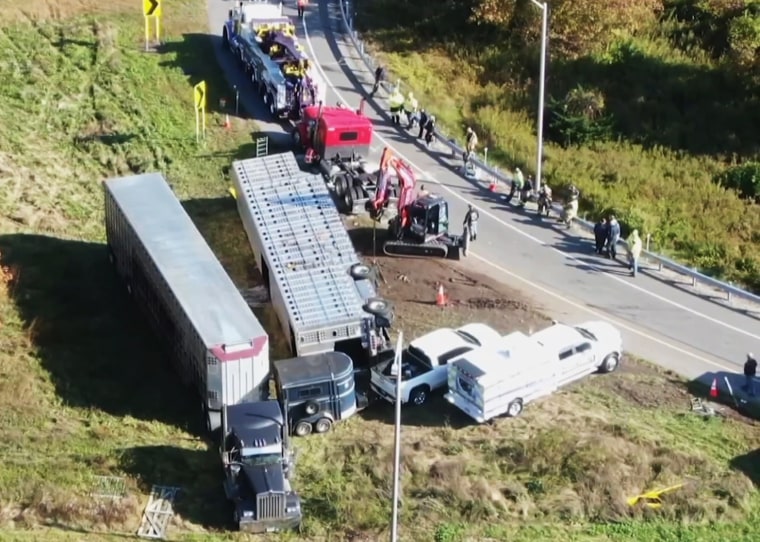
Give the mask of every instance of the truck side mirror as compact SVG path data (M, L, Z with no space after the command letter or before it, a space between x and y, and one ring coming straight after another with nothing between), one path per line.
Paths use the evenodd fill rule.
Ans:
M233 18L233 11L231 8L228 12L228 19L232 20L231 19Z

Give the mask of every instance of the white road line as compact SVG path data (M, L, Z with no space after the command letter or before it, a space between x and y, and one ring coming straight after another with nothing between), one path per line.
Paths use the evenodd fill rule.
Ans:
M610 274L604 270L552 246L510 224L464 197L430 176L427 182L431 182L465 203L471 204L480 212L512 231L569 259L594 269L599 273L628 287L715 324L760 341L760 336L754 334L726 323L647 290L621 278ZM596 316L609 319L609 315L603 315L532 282L471 251L469 254L498 270L562 301ZM727 370L734 370L707 359L694 354L624 324L625 329L642 337L709 364ZM320 64L312 44L305 19L303 25L305 38L315 65L326 83L333 92L345 105L350 106L348 102L336 88L325 73ZM406 161L422 175L426 175L424 171L410 159L395 149L393 144L388 141L375 130L375 136L387 146L394 149L397 155Z

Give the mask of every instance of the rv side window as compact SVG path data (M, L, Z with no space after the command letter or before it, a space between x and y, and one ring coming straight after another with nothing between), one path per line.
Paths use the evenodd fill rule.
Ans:
M587 351L591 350L592 347L590 343L584 343L575 348L578 353L588 352Z
M339 382L337 383L337 387L338 393L344 393L348 391L350 389L351 385L351 381L346 380L346 381Z
M298 394L299 398L304 399L321 395L321 388L316 387L300 390L299 390Z
M472 347L463 346L465 347L460 347L449 352L439 357L439 365L445 365L450 361L470 351Z
M358 133L356 132L343 132L339 134L339 141L354 141L358 140Z
M570 357L573 353L573 349L570 349L560 352L559 357L560 360L564 360Z

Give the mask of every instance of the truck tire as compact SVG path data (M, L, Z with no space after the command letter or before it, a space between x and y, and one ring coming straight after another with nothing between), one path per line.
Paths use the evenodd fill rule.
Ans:
M228 48L230 47L230 43L228 33L228 32L226 25L223 29L222 41L224 47Z
M301 437L305 437L312 433L312 424L308 422L304 421L299 421L296 425L294 431L294 435Z
M604 373L612 373L618 368L619 364L619 357L617 353L612 353L605 357L602 363L599 367L599 372Z
M126 288L127 292L130 296L133 295L133 290L130 282L127 282L126 284Z
M348 177L344 174L340 174L335 176L334 181L334 187L335 193L338 198L342 198L346 193L349 189L350 185Z
M354 201L352 196L350 190L346 190L341 197L337 198L337 206L340 213L345 214L351 214L354 206Z
M320 409L318 403L314 401L308 401L305 406L305 410L306 414L310 416L314 415L318 413Z
M508 405L507 414L508 417L516 417L520 415L523 410L523 403L522 399L515 399Z
M371 267L362 263L358 263L351 266L349 272L351 276L354 280L362 280L370 278L372 271Z
M383 298L377 297L369 298L362 307L364 311L374 316L386 317L391 311L392 307L389 301Z
M324 417L319 419L314 425L314 429L317 434L323 434L328 432L332 429L333 423L329 418Z
M427 401L430 391L429 386L423 385L415 388L410 392L409 401L411 404L418 407L424 405Z
M365 199L365 193L362 187L353 185L355 186L351 186L352 197L354 202L359 201L363 199Z
M114 251L113 250L109 245L107 251L108 255L108 259L111 265L115 265L116 260Z
M274 117L277 117L277 112L274 98L271 94L267 94L267 98L266 102L268 106L270 114Z

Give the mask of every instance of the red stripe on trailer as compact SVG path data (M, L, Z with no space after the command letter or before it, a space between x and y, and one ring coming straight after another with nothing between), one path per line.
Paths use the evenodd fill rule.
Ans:
M258 356L266 344L267 340L267 337L259 337L253 340L252 347L247 349L230 352L226 352L223 346L216 346L211 349L212 353L222 362L235 361L241 359Z

